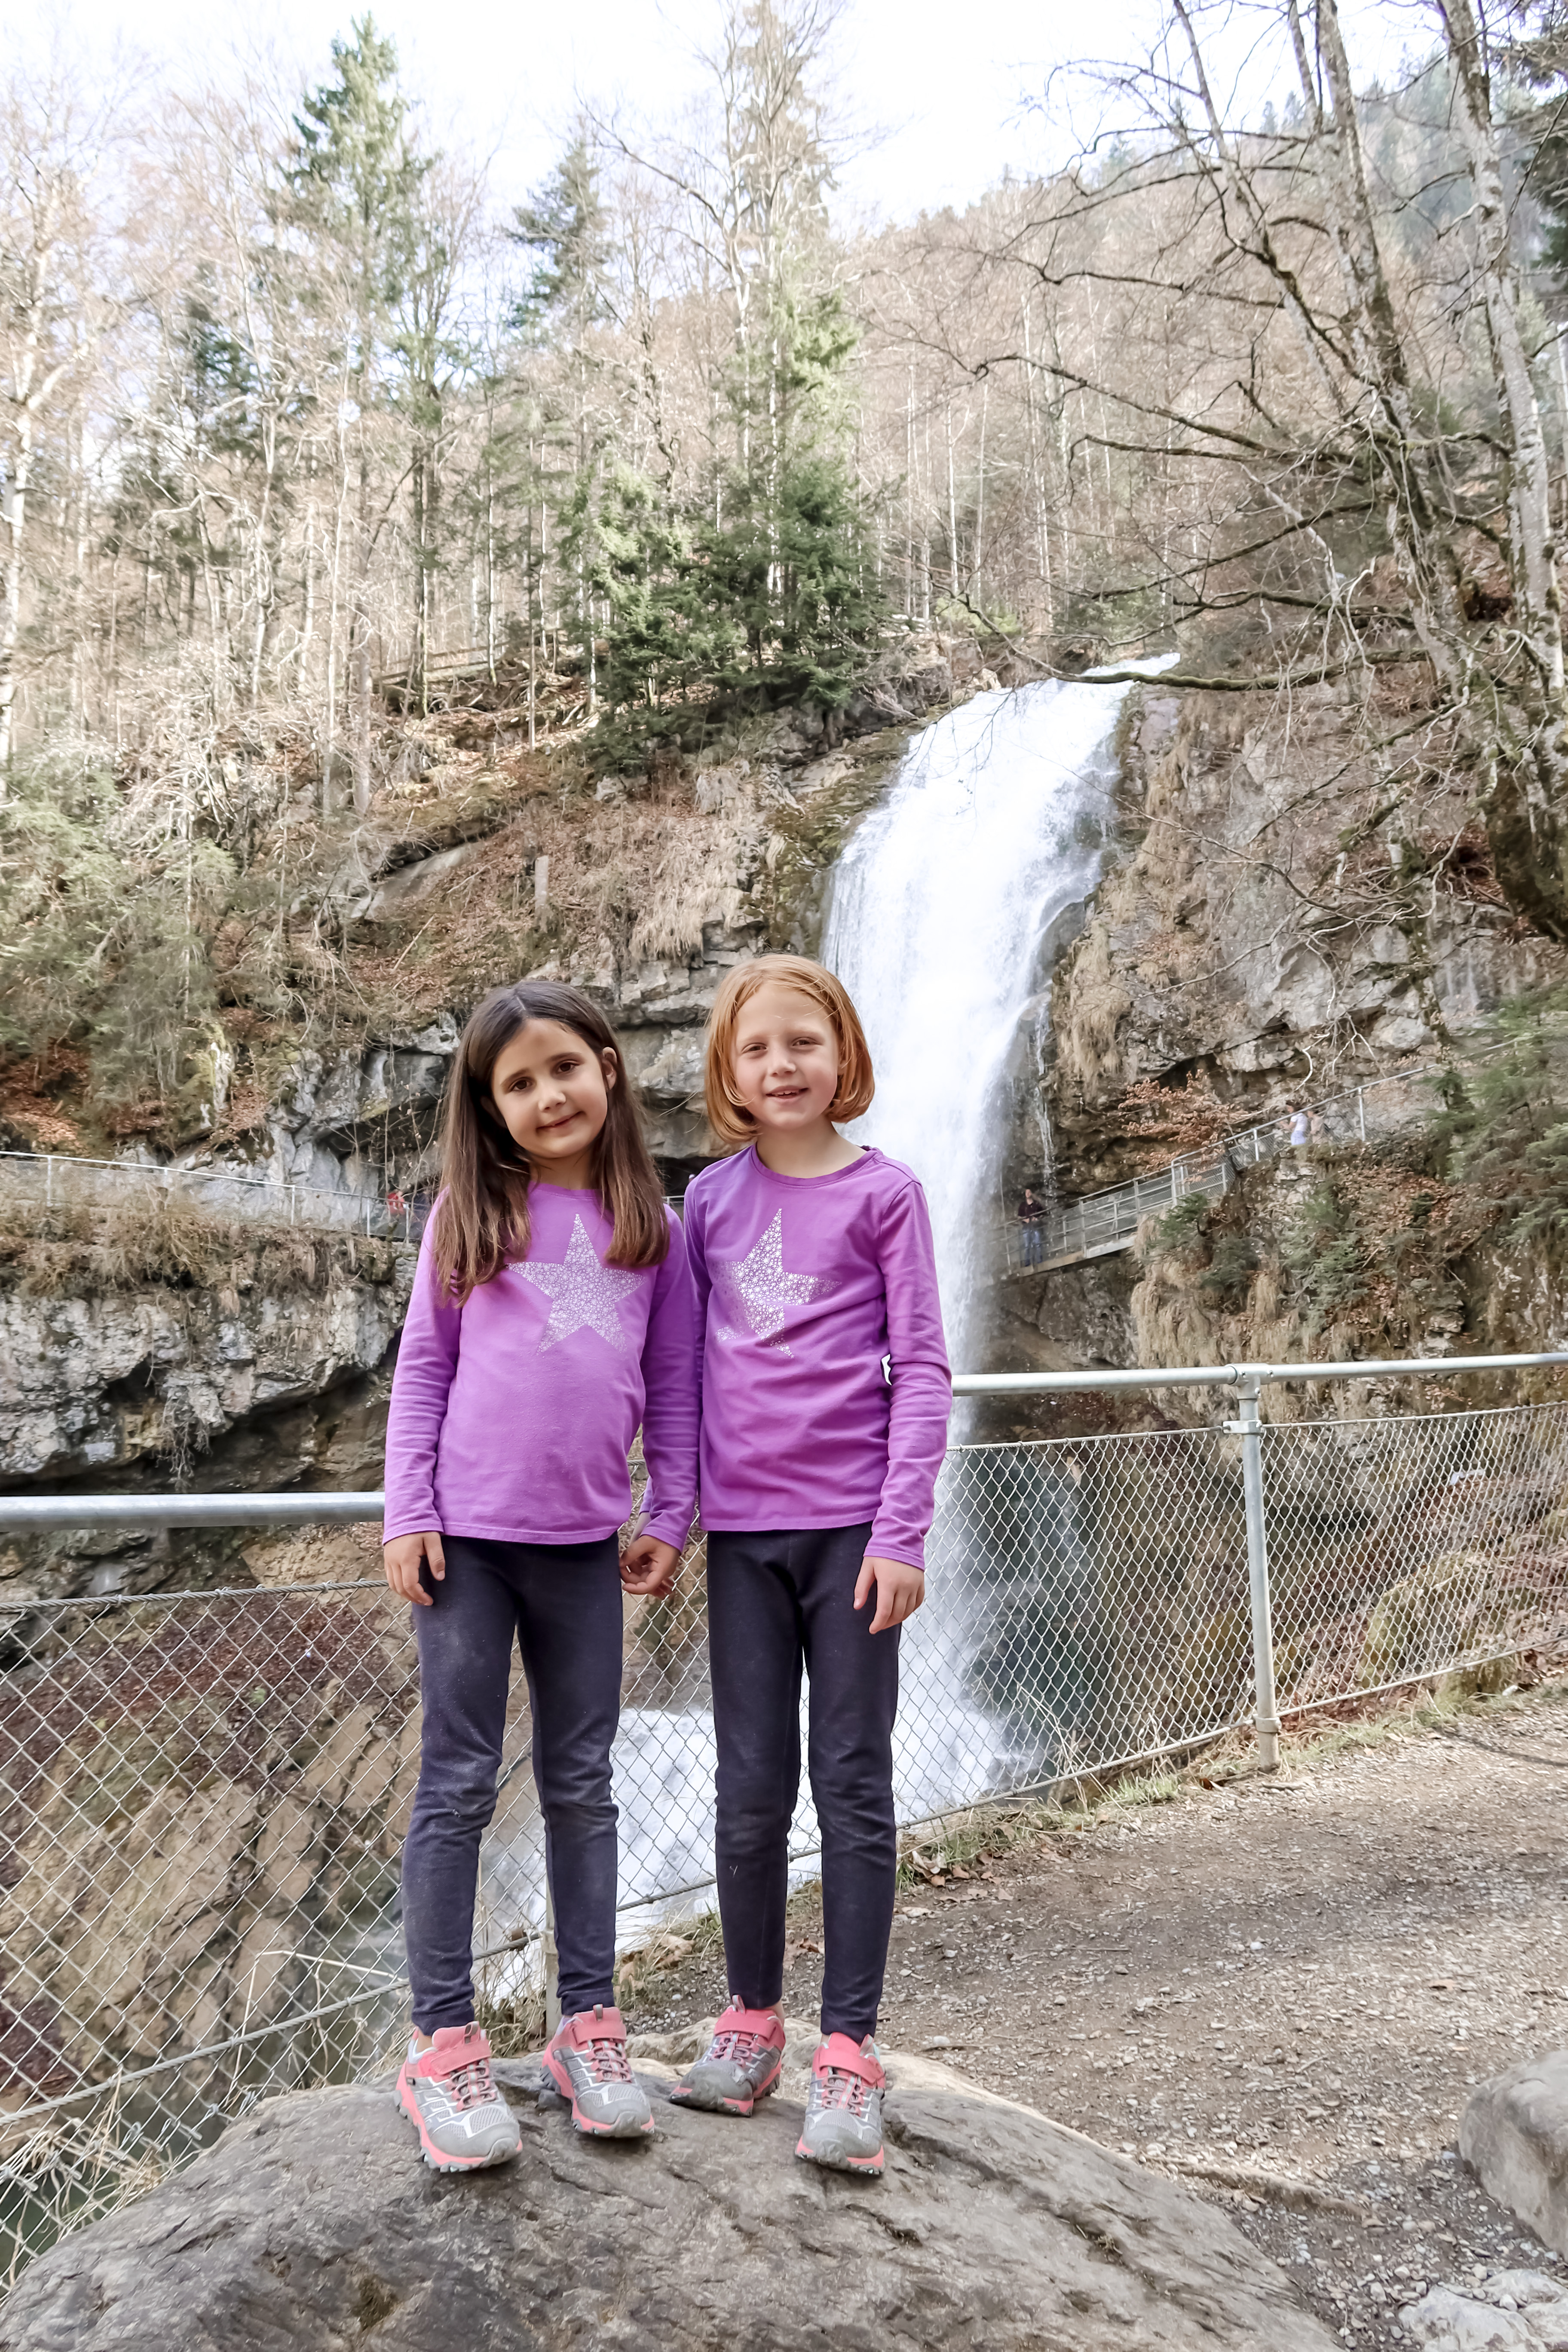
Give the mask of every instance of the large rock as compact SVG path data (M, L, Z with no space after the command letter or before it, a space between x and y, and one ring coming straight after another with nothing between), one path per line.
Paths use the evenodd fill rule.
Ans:
M1483 2283L1471 2283L1464 2289L1439 2284L1399 2314L1405 2334L1430 2352L1568 2352L1568 2284L1531 2270L1496 2272Z
M1568 2051L1560 2050L1526 2059L1477 2090L1466 2108L1460 2129L1460 2151L1489 2194L1531 2225L1542 2242L1561 2252L1568 2252Z
M1178 2187L1020 2106L970 2097L942 2070L895 2062L887 2114L889 2166L880 2184L824 2174L793 2161L801 2108L786 2093L747 2123L696 2115L667 2104L668 2068L644 2077L657 2099L658 2137L638 2146L583 2140L558 2105L540 2105L530 2069L507 2069L524 2137L519 2162L472 2179L438 2177L425 2168L385 2088L311 2092L271 2102L152 2195L63 2242L34 2264L0 2314L0 2352L331 2352L370 2337L383 2352L543 2352L543 2347L777 2347L780 2352L880 2347L1090 2352L1328 2352L1334 2339L1296 2304L1282 2275L1212 2209Z

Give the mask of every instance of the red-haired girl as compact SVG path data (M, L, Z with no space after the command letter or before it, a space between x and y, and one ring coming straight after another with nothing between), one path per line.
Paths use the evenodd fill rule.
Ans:
M532 1754L554 1914L563 2021L543 2059L581 2130L621 2137L651 2132L652 2114L629 2069L612 1985L618 1847L610 1773L622 1676L622 1592L667 1589L694 1513L698 1413L694 1302L680 1223L666 1209L613 1034L591 1002L569 987L530 981L492 992L468 1022L449 1077L443 1115L443 1190L426 1235L394 1381L386 1447L385 1576L415 1607L423 1703L422 1765L403 1858L404 1922L416 2028L397 2090L429 2164L445 2170L476 2169L515 2155L520 2133L493 2081L488 2039L475 2022L470 1951L479 1845L495 1804L513 1642L521 1647L532 1715ZM626 1456L640 1423L649 1480L643 1529L618 1567L616 1533L630 1513Z
M821 2028L799 2157L842 2169L880 2172L882 2075L874 2038L897 1879L890 1744L898 1697L899 1626L922 1602L924 1551L952 1400L929 1222L921 1187L908 1168L836 1132L870 1105L874 1079L865 1038L848 994L832 973L799 956L765 956L734 968L716 998L707 1042L706 1097L710 1124L736 1154L702 1171L687 1191L686 1236L704 1328L700 1502L708 1536L710 1645L718 1759L716 1863L731 1999L709 2048L673 2095L696 2105L745 2115L776 2083L784 2039L781 2009L790 1823L799 1787L801 1673L809 1678L808 1765L821 1838L826 1954Z

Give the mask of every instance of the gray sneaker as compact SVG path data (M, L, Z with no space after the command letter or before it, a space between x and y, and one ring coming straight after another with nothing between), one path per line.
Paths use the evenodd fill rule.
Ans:
M571 2101L573 2121L579 2131L596 2136L636 2137L652 2134L655 2124L648 2100L635 2079L626 2055L626 2029L617 2007L601 2005L564 2020L542 2056L543 2069L559 2091Z
M756 2102L777 2088L786 2037L782 2021L772 2011L753 2011L733 2003L717 2019L709 2048L669 2094L672 2103L688 2104L703 2110L749 2116Z
M869 2035L858 2047L847 2035L834 2033L823 2042L815 2054L805 2123L795 2153L801 2159L856 2173L880 2175L883 2169L882 2095L887 2084L875 2042Z
M520 2126L494 2084L489 2044L483 2032L473 2026L438 2029L429 2050L408 2057L399 2071L398 2103L418 2129L425 2162L439 2171L464 2171L498 2164L516 2156L521 2147Z

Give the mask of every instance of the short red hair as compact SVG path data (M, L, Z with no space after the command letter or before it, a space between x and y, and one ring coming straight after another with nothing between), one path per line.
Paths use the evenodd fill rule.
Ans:
M752 997L772 982L806 996L830 1021L838 1044L839 1080L826 1116L837 1123L858 1118L871 1105L875 1089L874 1071L864 1032L849 994L837 976L811 959L790 954L767 954L732 967L718 991L707 1027L704 1093L709 1125L726 1150L736 1150L754 1139L756 1122L742 1103L733 1080L734 1042L740 1016Z

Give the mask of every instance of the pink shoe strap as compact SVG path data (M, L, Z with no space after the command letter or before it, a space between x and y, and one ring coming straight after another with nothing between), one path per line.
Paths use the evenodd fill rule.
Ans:
M587 2048L595 2042L626 2040L626 2029L618 2006L602 2004L594 2010L580 2012L563 2021L559 2036L578 2048Z
M582 2053L596 2083L628 2082L633 2079L626 2053L626 2030L617 2006L602 2004L590 2011L581 2012L563 2022L558 2039L565 2041Z
M715 2038L727 2034L745 2034L763 2042L770 2042L782 2049L786 2038L783 2021L772 2011L752 2010L733 2001L716 2021L713 2031Z
M466 2028L437 2029L430 2049L421 2053L415 2063L416 2071L431 2079L440 2079L479 2063L488 2065L492 2055L487 2036L476 2025Z
M830 2071L857 2076L874 2089L885 2087L885 2074L877 2059L846 2034L836 2033L829 2036L819 2045L813 2061L813 2072L819 2076Z

